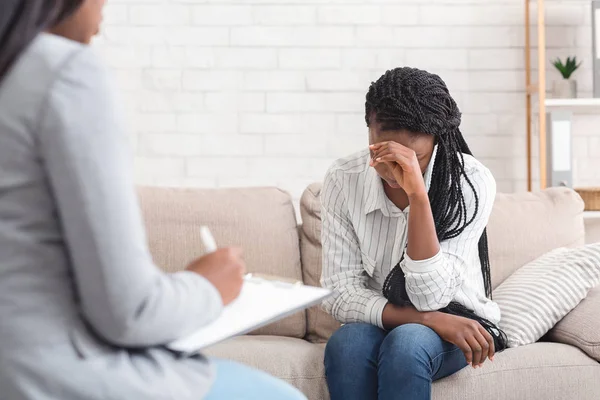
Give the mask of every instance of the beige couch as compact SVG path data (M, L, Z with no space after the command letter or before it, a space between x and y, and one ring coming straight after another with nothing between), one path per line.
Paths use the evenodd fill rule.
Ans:
M302 225L298 228L292 201L286 193L274 188L199 190L142 188L140 195L151 247L157 263L168 271L177 271L202 252L198 226L205 224L211 227L219 244L225 246L243 246L249 271L271 274L313 285L318 284L321 267L319 184L314 184L307 189L301 200ZM596 289L547 336L546 341L503 352L479 370L467 369L433 384L433 398L449 400L469 398L519 400L600 399L600 289ZM521 266L553 248L560 246L575 246L584 243L583 208L581 199L569 189L552 189L541 193L499 194L488 228L494 287L498 285ZM312 400L329 398L324 376L323 359L324 343L338 324L318 308L297 314L248 336L237 338L211 348L208 352L211 356L234 359L266 371L295 385Z

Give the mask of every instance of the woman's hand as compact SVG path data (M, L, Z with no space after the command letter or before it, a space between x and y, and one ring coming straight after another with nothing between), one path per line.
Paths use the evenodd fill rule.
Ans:
M468 363L475 368L480 367L487 358L493 360L495 349L493 338L477 321L462 317L439 312L429 313L429 319L426 325L435 331L442 339L455 345L462 350Z
M426 190L419 162L414 150L392 141L376 143L370 146L373 155L372 157L371 166L375 166L380 163L384 163L390 167L392 173L398 184L402 187L409 197L416 195L426 194Z
M218 250L192 262L186 269L201 275L214 285L220 294L224 305L228 305L239 296L243 284L246 267L245 263L242 258L242 250L233 248L218 249Z

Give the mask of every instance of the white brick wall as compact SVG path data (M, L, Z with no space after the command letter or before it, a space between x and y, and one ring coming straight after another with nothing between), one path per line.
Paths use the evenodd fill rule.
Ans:
M410 65L441 74L464 112L462 130L476 155L492 169L503 192L525 189L525 145L523 0L511 0L179 0L113 0L108 2L102 36L98 42L124 93L136 152L136 172L139 183L160 185L213 186L278 185L292 192L296 200L309 182L320 180L332 160L366 146L367 138L363 115L365 94L369 83L391 67ZM576 74L582 96L592 95L590 12L588 1L547 1L548 59L576 54L585 63ZM599 116L579 116L574 121L575 184L596 185L600 150ZM548 86L558 75L550 68Z

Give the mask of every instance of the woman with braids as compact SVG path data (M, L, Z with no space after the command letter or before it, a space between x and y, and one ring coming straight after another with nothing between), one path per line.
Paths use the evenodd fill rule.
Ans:
M325 308L344 325L333 335L326 347L325 360L327 381L333 400L403 399L420 400L430 399L432 382L456 372L468 365L478 368L507 346L505 336L497 327L500 317L499 307L491 300L490 271L485 228L494 202L496 186L490 171L473 157L459 129L461 113L440 76L410 68L398 68L388 71L371 85L366 97L366 122L369 129L370 149L335 162L326 175L322 195L323 285L334 291L334 296L326 302Z
M240 294L245 266L239 249L222 249L191 262L184 271L167 275L155 266L149 253L132 179L128 150L124 143L128 135L121 121L119 103L115 101L111 77L88 44L99 28L104 0L0 0L0 398L4 400L149 400L252 399L279 400L306 399L298 390L266 374L232 362L208 359L200 354L187 357L167 350L163 345L210 323Z

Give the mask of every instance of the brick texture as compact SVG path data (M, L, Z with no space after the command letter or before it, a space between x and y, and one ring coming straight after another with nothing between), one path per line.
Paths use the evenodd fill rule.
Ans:
M334 159L365 147L368 140L363 116L364 96L369 84L389 68L407 65L429 70L444 78L463 112L462 129L475 154L494 172L500 191L524 191L526 178L525 145L523 0L515 0L187 0L113 0L108 3L98 47L114 71L130 118L131 134L136 153L136 175L139 183L172 186L232 186L277 185L291 192L297 200L307 183L322 179L325 169ZM591 21L588 1L547 2L548 90L558 77L549 60L574 54L584 63L576 74L582 98L592 96ZM575 185L597 185L600 148L599 116L576 116L573 124Z

